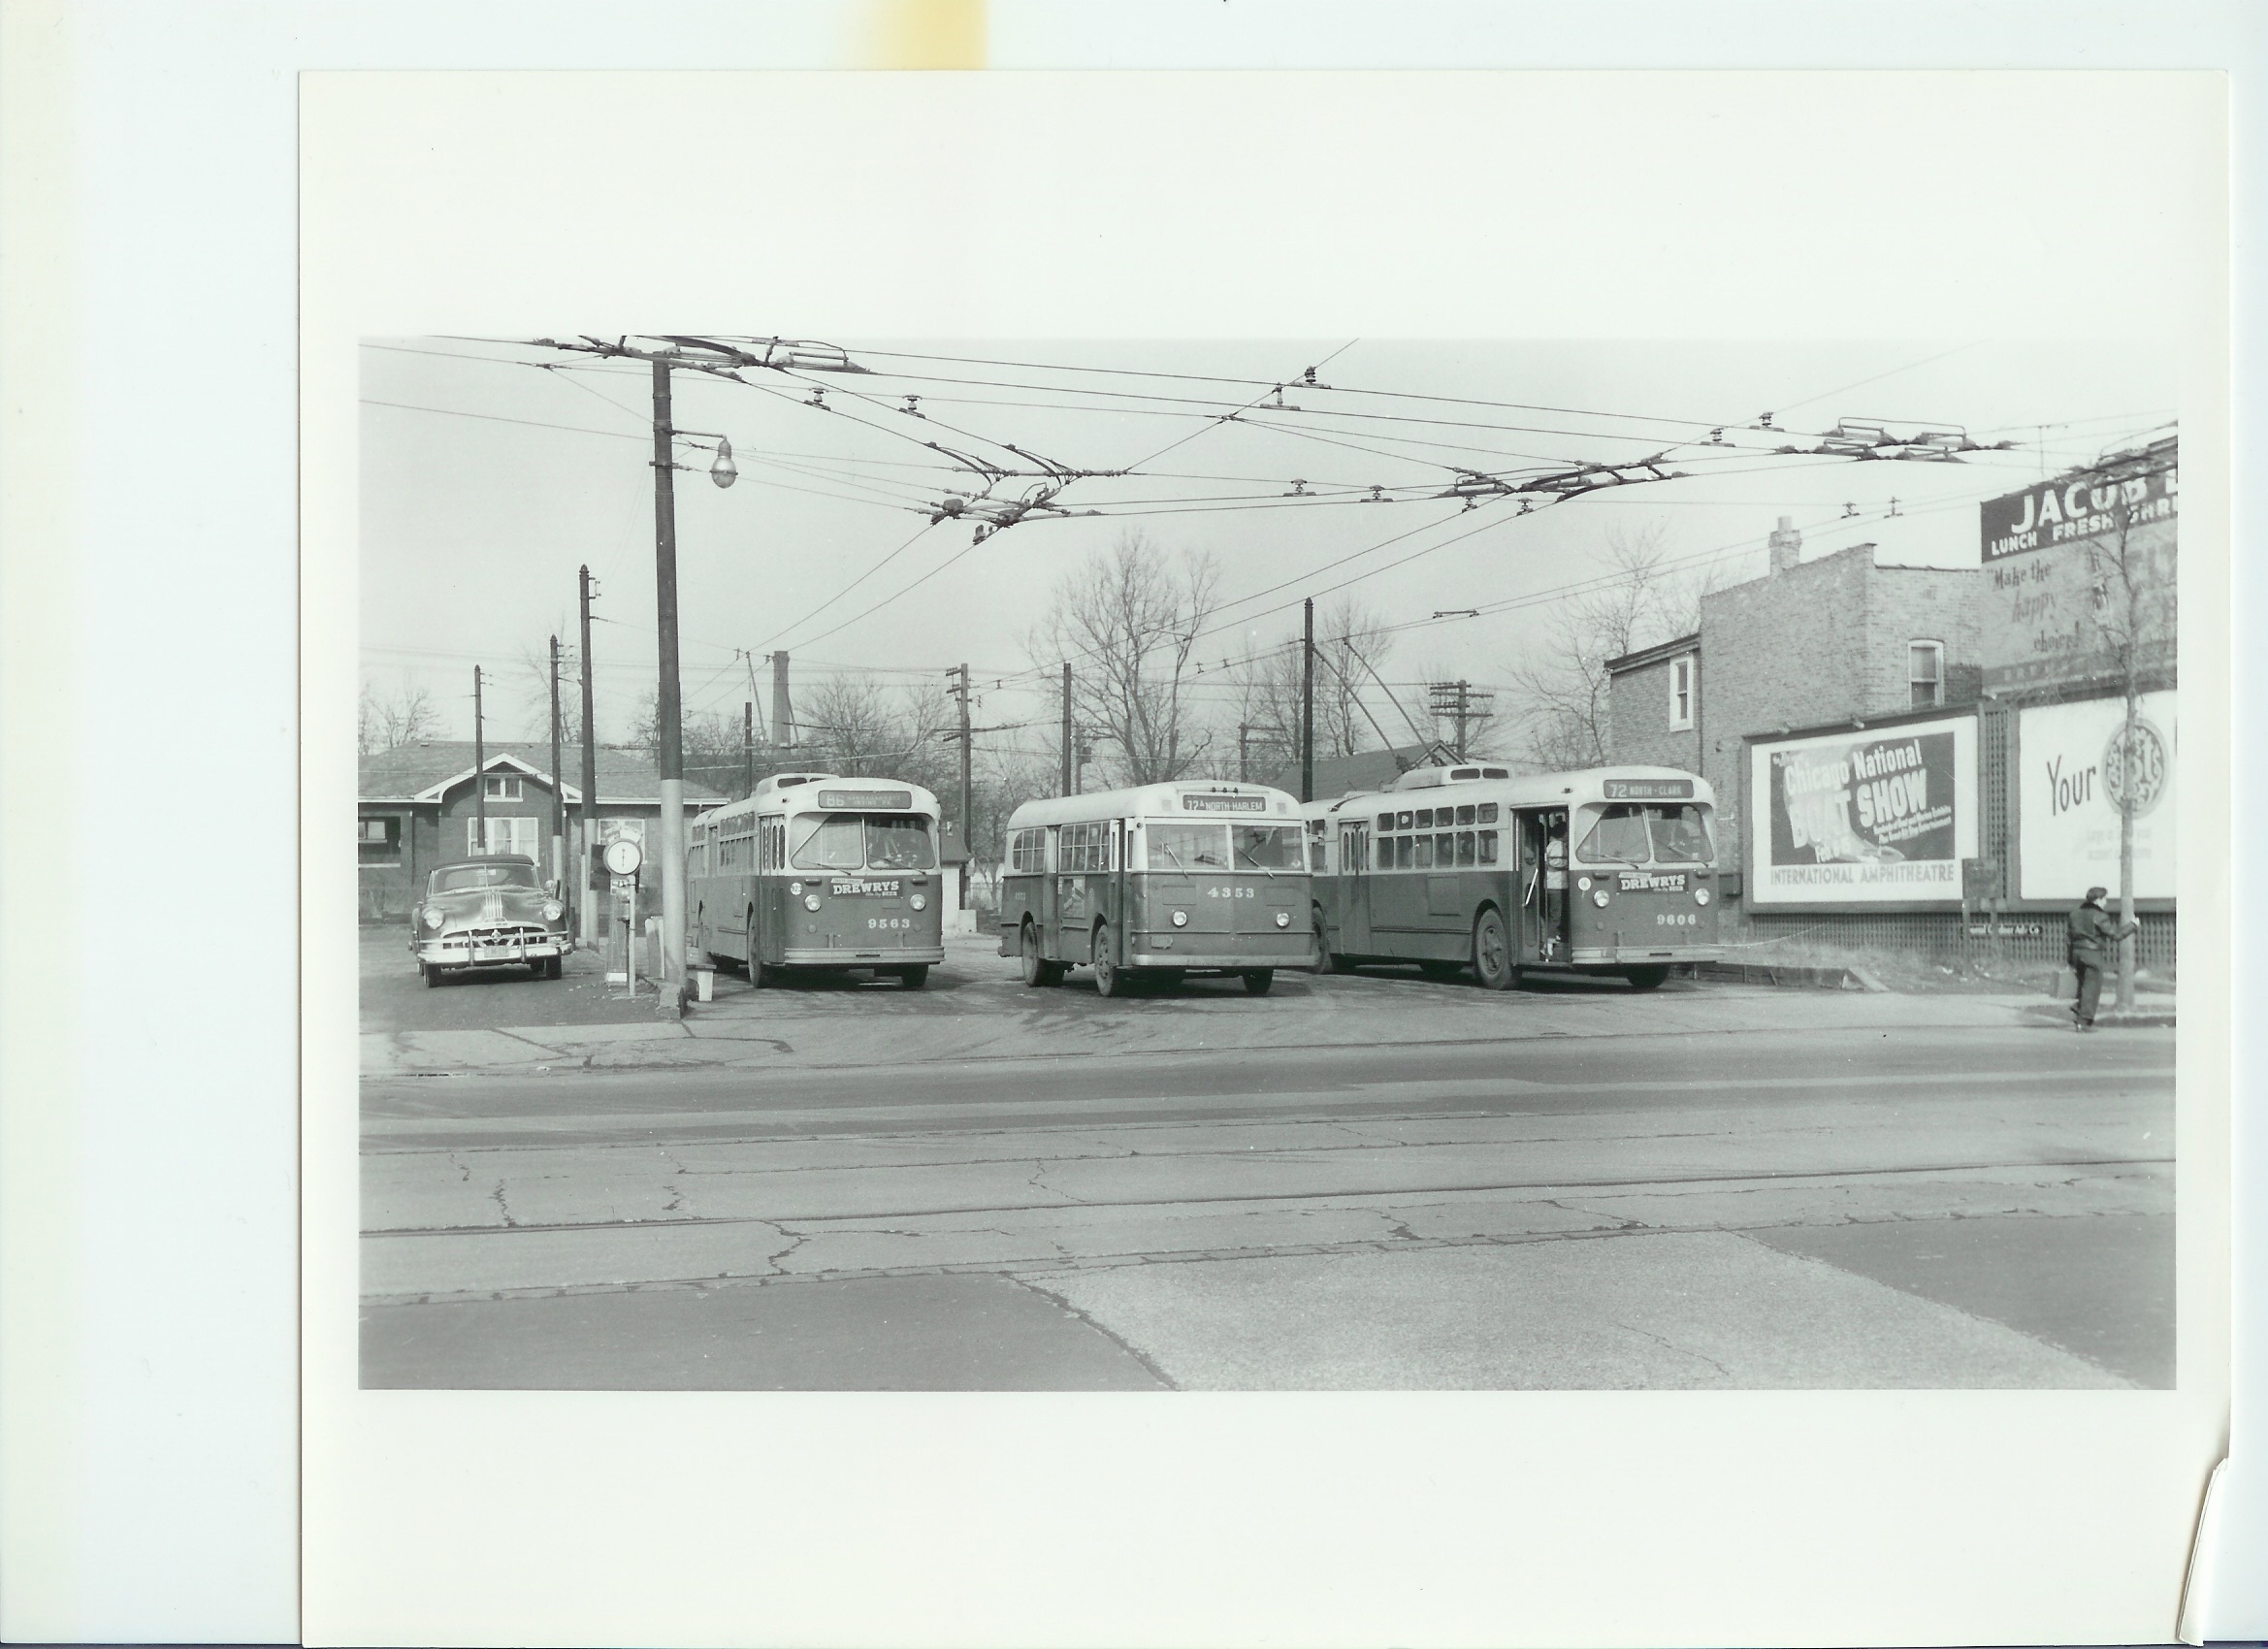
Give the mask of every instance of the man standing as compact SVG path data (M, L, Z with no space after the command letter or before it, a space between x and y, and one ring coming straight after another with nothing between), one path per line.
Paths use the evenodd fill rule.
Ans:
M2068 918L2067 959L2077 978L2077 996L2072 1010L2077 1029L2084 1031L2093 1028L2105 967L2111 963L2117 944L2126 935L2138 931L2138 922L2120 926L2101 905L2108 889L2099 886L2090 888L2081 905Z

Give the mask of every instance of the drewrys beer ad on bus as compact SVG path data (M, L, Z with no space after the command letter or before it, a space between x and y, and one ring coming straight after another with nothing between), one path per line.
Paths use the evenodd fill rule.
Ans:
M1975 720L1967 715L1752 744L1749 901L1754 905L1959 904L1961 889L1960 860L1977 853Z

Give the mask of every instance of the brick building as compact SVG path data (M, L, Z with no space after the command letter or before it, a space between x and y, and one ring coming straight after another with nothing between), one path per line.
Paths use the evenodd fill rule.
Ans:
M361 909L365 922L405 919L414 888L435 865L480 851L529 854L550 877L551 796L548 743L490 743L484 753L485 807L475 798L474 747L470 741L432 740L408 744L361 759L358 789L358 844ZM596 757L600 827L631 830L651 842L660 813L659 784L652 758L643 753L600 748ZM569 811L567 863L581 862L581 789L574 776L578 754L564 792ZM725 799L721 792L688 780L684 792L688 816ZM484 843L475 824L484 812L487 832ZM567 875L571 897L582 897Z
M1978 569L1880 565L1869 542L1808 562L1800 559L1801 536L1784 516L1770 537L1771 567L1764 577L1702 596L1698 631L1608 662L1613 760L1674 766L1701 773L1717 791L1723 861L1730 867L1746 864L1744 821L1747 741L1754 736L1976 703L1982 673L1976 662Z
M2118 812L2105 798L2118 781L2124 714L2101 650L2106 597L2131 569L2146 697L2137 770L2148 769L2149 826L2137 825L2144 962L2170 966L2174 945L2171 845L2173 720L2173 533L2178 492L2171 441L1982 506L1980 566L1888 566L1866 543L1808 562L1787 517L1770 536L1770 569L1762 577L1701 598L1698 630L1608 662L1612 760L1697 770L1715 789L1728 917L1756 940L1798 931L1831 942L1940 952L1984 935L2043 960L2061 958L2061 916L2089 881L2113 885ZM2092 808L2080 820L2072 796Z

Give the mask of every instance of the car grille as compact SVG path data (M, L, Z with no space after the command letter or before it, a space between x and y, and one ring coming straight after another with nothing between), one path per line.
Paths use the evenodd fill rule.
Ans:
M535 924L514 924L455 930L444 936L450 941L479 946L491 946L539 940L550 937L548 930Z

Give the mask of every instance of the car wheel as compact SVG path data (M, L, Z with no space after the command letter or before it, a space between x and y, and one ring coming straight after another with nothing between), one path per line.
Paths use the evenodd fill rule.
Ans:
M1100 923L1094 931L1092 945L1092 963L1098 993L1107 998L1124 995L1129 982L1127 974L1116 964L1111 954L1111 931L1107 923Z
M564 975L564 957L555 955L546 959L543 977L549 980L560 980Z
M927 964L915 964L898 969L898 976L903 989L918 990L924 986L929 971Z
M1245 987L1249 994L1256 996L1265 996L1272 989L1275 974L1273 969L1245 970L1242 977Z
M420 963L420 973L428 988L437 988L441 982L440 970L431 965Z
M1473 967L1482 988L1501 991L1512 988L1518 978L1518 969L1512 958L1507 933L1501 914L1493 906L1483 910L1475 922L1473 940Z

